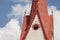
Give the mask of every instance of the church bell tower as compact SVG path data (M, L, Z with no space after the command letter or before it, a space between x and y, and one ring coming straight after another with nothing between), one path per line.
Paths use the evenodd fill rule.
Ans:
M20 40L52 40L53 38L53 15L48 15L47 4L47 0L32 0L32 2L31 11L29 16L25 15L24 16L22 27L21 36L20 35ZM25 13L26 13L26 12L25 11Z

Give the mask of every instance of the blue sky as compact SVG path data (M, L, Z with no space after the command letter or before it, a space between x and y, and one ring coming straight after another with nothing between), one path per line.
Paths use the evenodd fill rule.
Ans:
M48 0L48 4L49 6L53 5L56 6L59 11L60 9L60 0Z
M14 17L8 17L8 13L9 15L12 11L12 6L14 6L18 4L22 5L23 6L24 6L28 3L28 5L30 3L32 2L29 2L29 3L28 2L20 1L18 0L16 3L16 0L0 0L0 27L4 27L12 18L16 18ZM48 6L49 6L53 5L57 7L58 10L60 10L60 3L59 5L60 1L60 0L48 0ZM21 25L22 21L21 23L22 17L22 15L20 15L19 20L20 18L19 23L20 21L20 27Z

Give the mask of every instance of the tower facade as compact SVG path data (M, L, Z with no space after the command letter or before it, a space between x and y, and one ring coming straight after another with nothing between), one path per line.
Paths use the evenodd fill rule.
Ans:
M24 15L24 18L22 26L22 30L20 38L20 40L52 40L53 36L53 16L52 15L48 15L47 4L47 0L33 0L32 3L31 11L29 16Z

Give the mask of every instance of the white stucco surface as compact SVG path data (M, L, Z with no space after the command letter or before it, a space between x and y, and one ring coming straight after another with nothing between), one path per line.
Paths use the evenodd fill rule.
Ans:
M29 32L25 40L44 40L44 37L43 32L41 26L40 27L38 30L34 30L32 27L32 25L37 24L39 24L40 26L39 20L37 14L32 24Z

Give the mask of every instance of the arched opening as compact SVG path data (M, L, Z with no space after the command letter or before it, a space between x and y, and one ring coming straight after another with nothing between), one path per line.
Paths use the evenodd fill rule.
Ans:
M34 29L32 30L38 30L40 28L39 24L34 24L32 28Z

